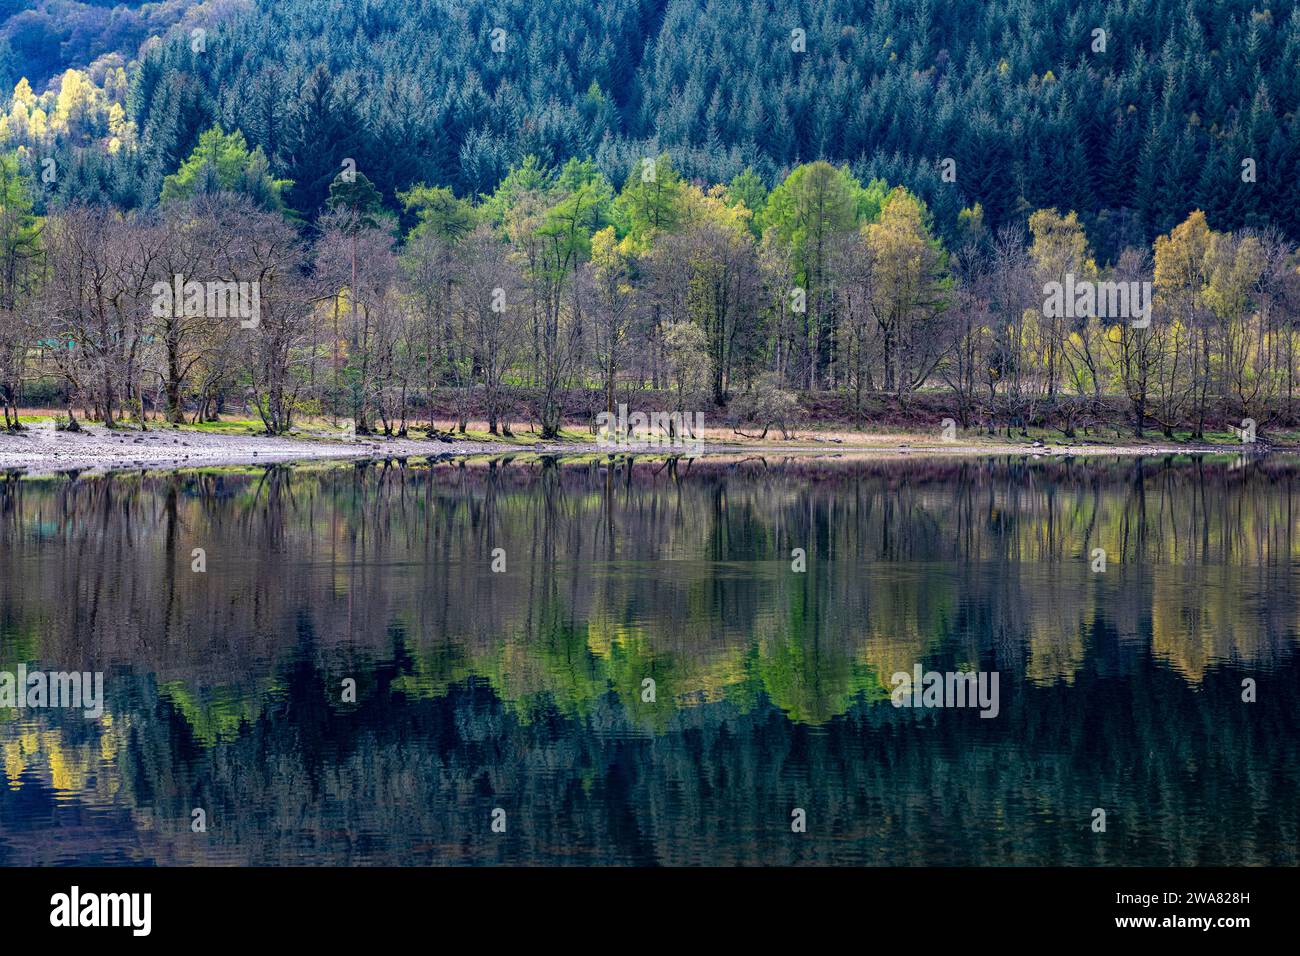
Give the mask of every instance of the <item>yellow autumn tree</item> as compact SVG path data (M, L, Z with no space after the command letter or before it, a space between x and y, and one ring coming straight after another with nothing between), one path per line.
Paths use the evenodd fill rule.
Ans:
M861 229L870 256L872 272L871 310L881 333L885 389L902 397L926 379L941 358L935 337L925 334L926 327L944 309L946 287L942 278L943 256L930 231L928 211L919 199L903 187L896 187L884 199L879 217Z
M1195 210L1168 234L1157 237L1154 247L1155 270L1154 274L1155 302L1170 326L1156 381L1158 402L1166 422L1180 417L1185 406L1191 405L1194 438L1202 440L1209 398L1211 345L1209 324L1204 319L1204 294L1208 281L1208 258L1213 234L1202 211Z
M1213 326L1218 347L1213 352L1212 378L1221 386L1222 397L1229 402L1235 414L1243 418L1262 411L1257 400L1270 394L1266 377L1259 374L1260 370L1269 368L1270 345L1251 306L1251 294L1265 268L1264 253L1258 238L1248 235L1239 237L1226 233L1215 233L1211 238L1206 258L1207 282L1202 296L1214 320Z
M1074 310L1043 310L1040 335L1044 348L1044 360L1048 397L1055 397L1063 374L1077 393L1084 394L1091 389L1094 399L1100 398L1099 358L1092 346L1098 324L1094 315L1070 315ZM1098 269L1090 255L1088 240L1076 212L1060 215L1054 208L1035 211L1028 220L1032 240L1029 252L1045 291L1048 283L1058 283L1064 296L1070 296L1074 283L1094 281Z
M633 306L633 292L629 279L629 257L625 248L618 240L613 226L606 226L592 235L590 264L593 300L596 306L592 327L595 351L606 401L606 412L612 416L615 410L615 388L618 375L622 367Z

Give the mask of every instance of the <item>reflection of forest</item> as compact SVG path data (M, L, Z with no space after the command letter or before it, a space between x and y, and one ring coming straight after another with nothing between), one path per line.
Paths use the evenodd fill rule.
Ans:
M772 863L1160 865L1300 864L1300 756L1295 727L1300 670L1287 664L1253 707L1240 704L1236 672L1215 672L1197 694L1166 668L1147 666L1120 679L1085 672L1073 686L1025 687L1004 696L1003 714L989 722L968 711L926 714L863 704L815 729L789 720L771 705L707 704L675 712L656 735L641 734L624 706L607 696L573 718L544 707L526 722L480 681L454 686L445 696L423 699L396 693L384 668L376 676L382 689L352 708L326 703L332 679L303 660L281 674L288 698L275 699L237 735L207 743L195 738L183 714L138 677L119 681L112 724L95 725L61 716L11 736L0 730L11 791L0 798L0 865L87 858L182 863ZM811 829L796 839L789 833L789 809L806 808ZM1093 806L1108 808L1108 832L1102 840L1087 829ZM212 825L206 834L191 834L189 810L206 807ZM492 807L508 811L509 839L488 830ZM1109 665L1124 654L1112 634L1104 641Z
M90 808L84 841L157 859L456 861L501 859L936 862L1295 862L1297 828L1292 494L1300 469L1280 462L932 460L859 463L803 460L607 468L599 464L387 465L0 482L0 669L18 660L110 672L107 715L100 721L0 713L0 741L11 792L76 794ZM1002 671L1002 717L913 715L882 704L889 675L919 662ZM521 821L512 851L471 824L499 804ZM20 827L0 841L0 862L35 861L51 849ZM223 821L201 845L190 838L187 807L209 805ZM793 845L781 815L798 804L824 824ZM1110 801L1115 841L1085 840L1089 810ZM112 812L127 812L146 849L120 847ZM1240 678L1260 680L1260 703L1240 703ZM339 680L357 677L359 703L338 703ZM658 703L640 702L644 676L658 681ZM1106 574L1088 569L1094 547L1108 551ZM790 571L794 547L807 549L808 573ZM189 570L194 547L206 549L207 574ZM506 573L489 571L496 547L506 549ZM0 797L0 833L15 806Z

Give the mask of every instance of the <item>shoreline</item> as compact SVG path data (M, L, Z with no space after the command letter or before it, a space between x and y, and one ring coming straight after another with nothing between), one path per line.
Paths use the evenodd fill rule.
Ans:
M175 470L300 462L523 455L629 455L664 456L672 450L651 443L604 449L591 442L566 441L521 443L467 439L448 442L435 439L367 437L344 440L307 435L295 437L226 434L158 426L149 431L115 430L84 424L82 433L57 432L50 423L37 423L18 433L0 432L0 471L36 475L51 475L70 471ZM1229 445L1159 443L1155 444L942 443L921 435L884 435L879 443L800 437L787 441L740 442L706 441L701 448L679 453L684 457L777 455L906 457L919 455L964 456L1148 456L1178 454L1242 454L1242 447ZM1290 453L1300 449L1260 446L1248 454Z

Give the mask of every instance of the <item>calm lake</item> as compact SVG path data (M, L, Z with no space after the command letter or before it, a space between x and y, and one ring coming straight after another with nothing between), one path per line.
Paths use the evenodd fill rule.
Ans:
M0 672L103 672L102 710L0 706L0 864L993 864L1156 865L1300 863L1300 581L1300 463L1293 459L775 458L684 463L535 460L326 465L0 480ZM997 674L997 716L969 707L894 707L892 674L925 671Z

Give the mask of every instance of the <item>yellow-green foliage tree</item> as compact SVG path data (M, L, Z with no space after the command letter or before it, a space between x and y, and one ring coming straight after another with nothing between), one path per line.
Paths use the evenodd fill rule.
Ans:
M882 334L882 358L884 390L894 392L900 399L926 381L946 354L933 326L946 307L943 252L931 233L924 204L903 187L897 187L885 198L878 219L862 227L873 274L871 308Z

